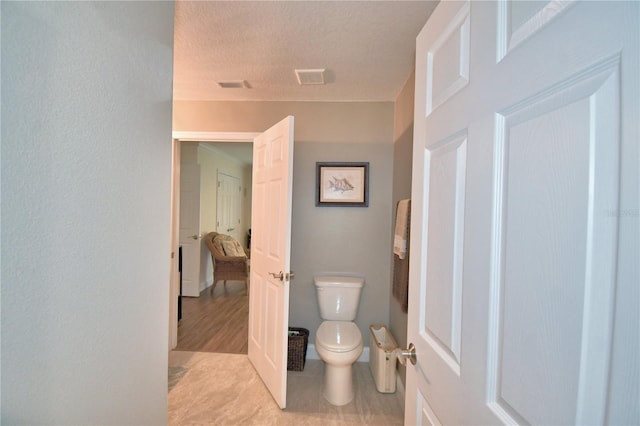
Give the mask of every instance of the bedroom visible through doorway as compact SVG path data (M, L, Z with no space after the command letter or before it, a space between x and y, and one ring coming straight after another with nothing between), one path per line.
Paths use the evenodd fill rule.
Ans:
M251 215L251 167L253 152L253 142L231 142L181 141L181 152L181 167L190 162L197 162L201 169L200 224L198 232L200 245L200 266L197 272L200 283L199 297L182 297L182 317L177 326L177 344L174 350L185 351L247 354L248 319L248 297L245 283L241 281L218 282L213 292L210 291L213 277L211 255L204 242L203 237L211 231L232 235L247 249Z

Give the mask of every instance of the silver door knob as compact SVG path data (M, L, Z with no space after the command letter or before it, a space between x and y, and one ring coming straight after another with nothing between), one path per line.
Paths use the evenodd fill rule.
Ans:
M195 240L198 240L199 236L197 235L193 235L188 238L191 238Z
M412 365L415 365L417 361L415 346L413 343L410 343L407 349L401 349L399 348L395 350L395 352L399 361L402 365L406 365L406 360L408 359Z
M280 273L276 273L270 272L269 274L273 276L273 278L280 279L278 280L283 281L284 277L284 275L282 271L278 272Z
M293 272L289 272L291 273L286 273L285 276L286 281L290 281L290 280L295 278L295 273Z

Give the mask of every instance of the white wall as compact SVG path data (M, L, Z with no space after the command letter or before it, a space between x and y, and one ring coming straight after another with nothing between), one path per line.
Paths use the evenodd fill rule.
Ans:
M173 2L2 2L1 18L2 40L2 186L1 419L3 424L162 424L167 422L167 376L171 138L173 15Z

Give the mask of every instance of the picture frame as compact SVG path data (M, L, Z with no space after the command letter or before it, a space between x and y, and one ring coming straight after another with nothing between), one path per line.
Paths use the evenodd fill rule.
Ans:
M368 207L369 197L369 162L316 162L316 206L323 207Z

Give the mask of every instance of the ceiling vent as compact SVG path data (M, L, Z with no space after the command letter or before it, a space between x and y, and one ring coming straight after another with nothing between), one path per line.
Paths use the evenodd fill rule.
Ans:
M252 88L246 80L236 80L234 81L221 81L217 83L221 88Z
M302 85L320 85L325 84L324 75L325 69L295 69L296 76L299 84Z

